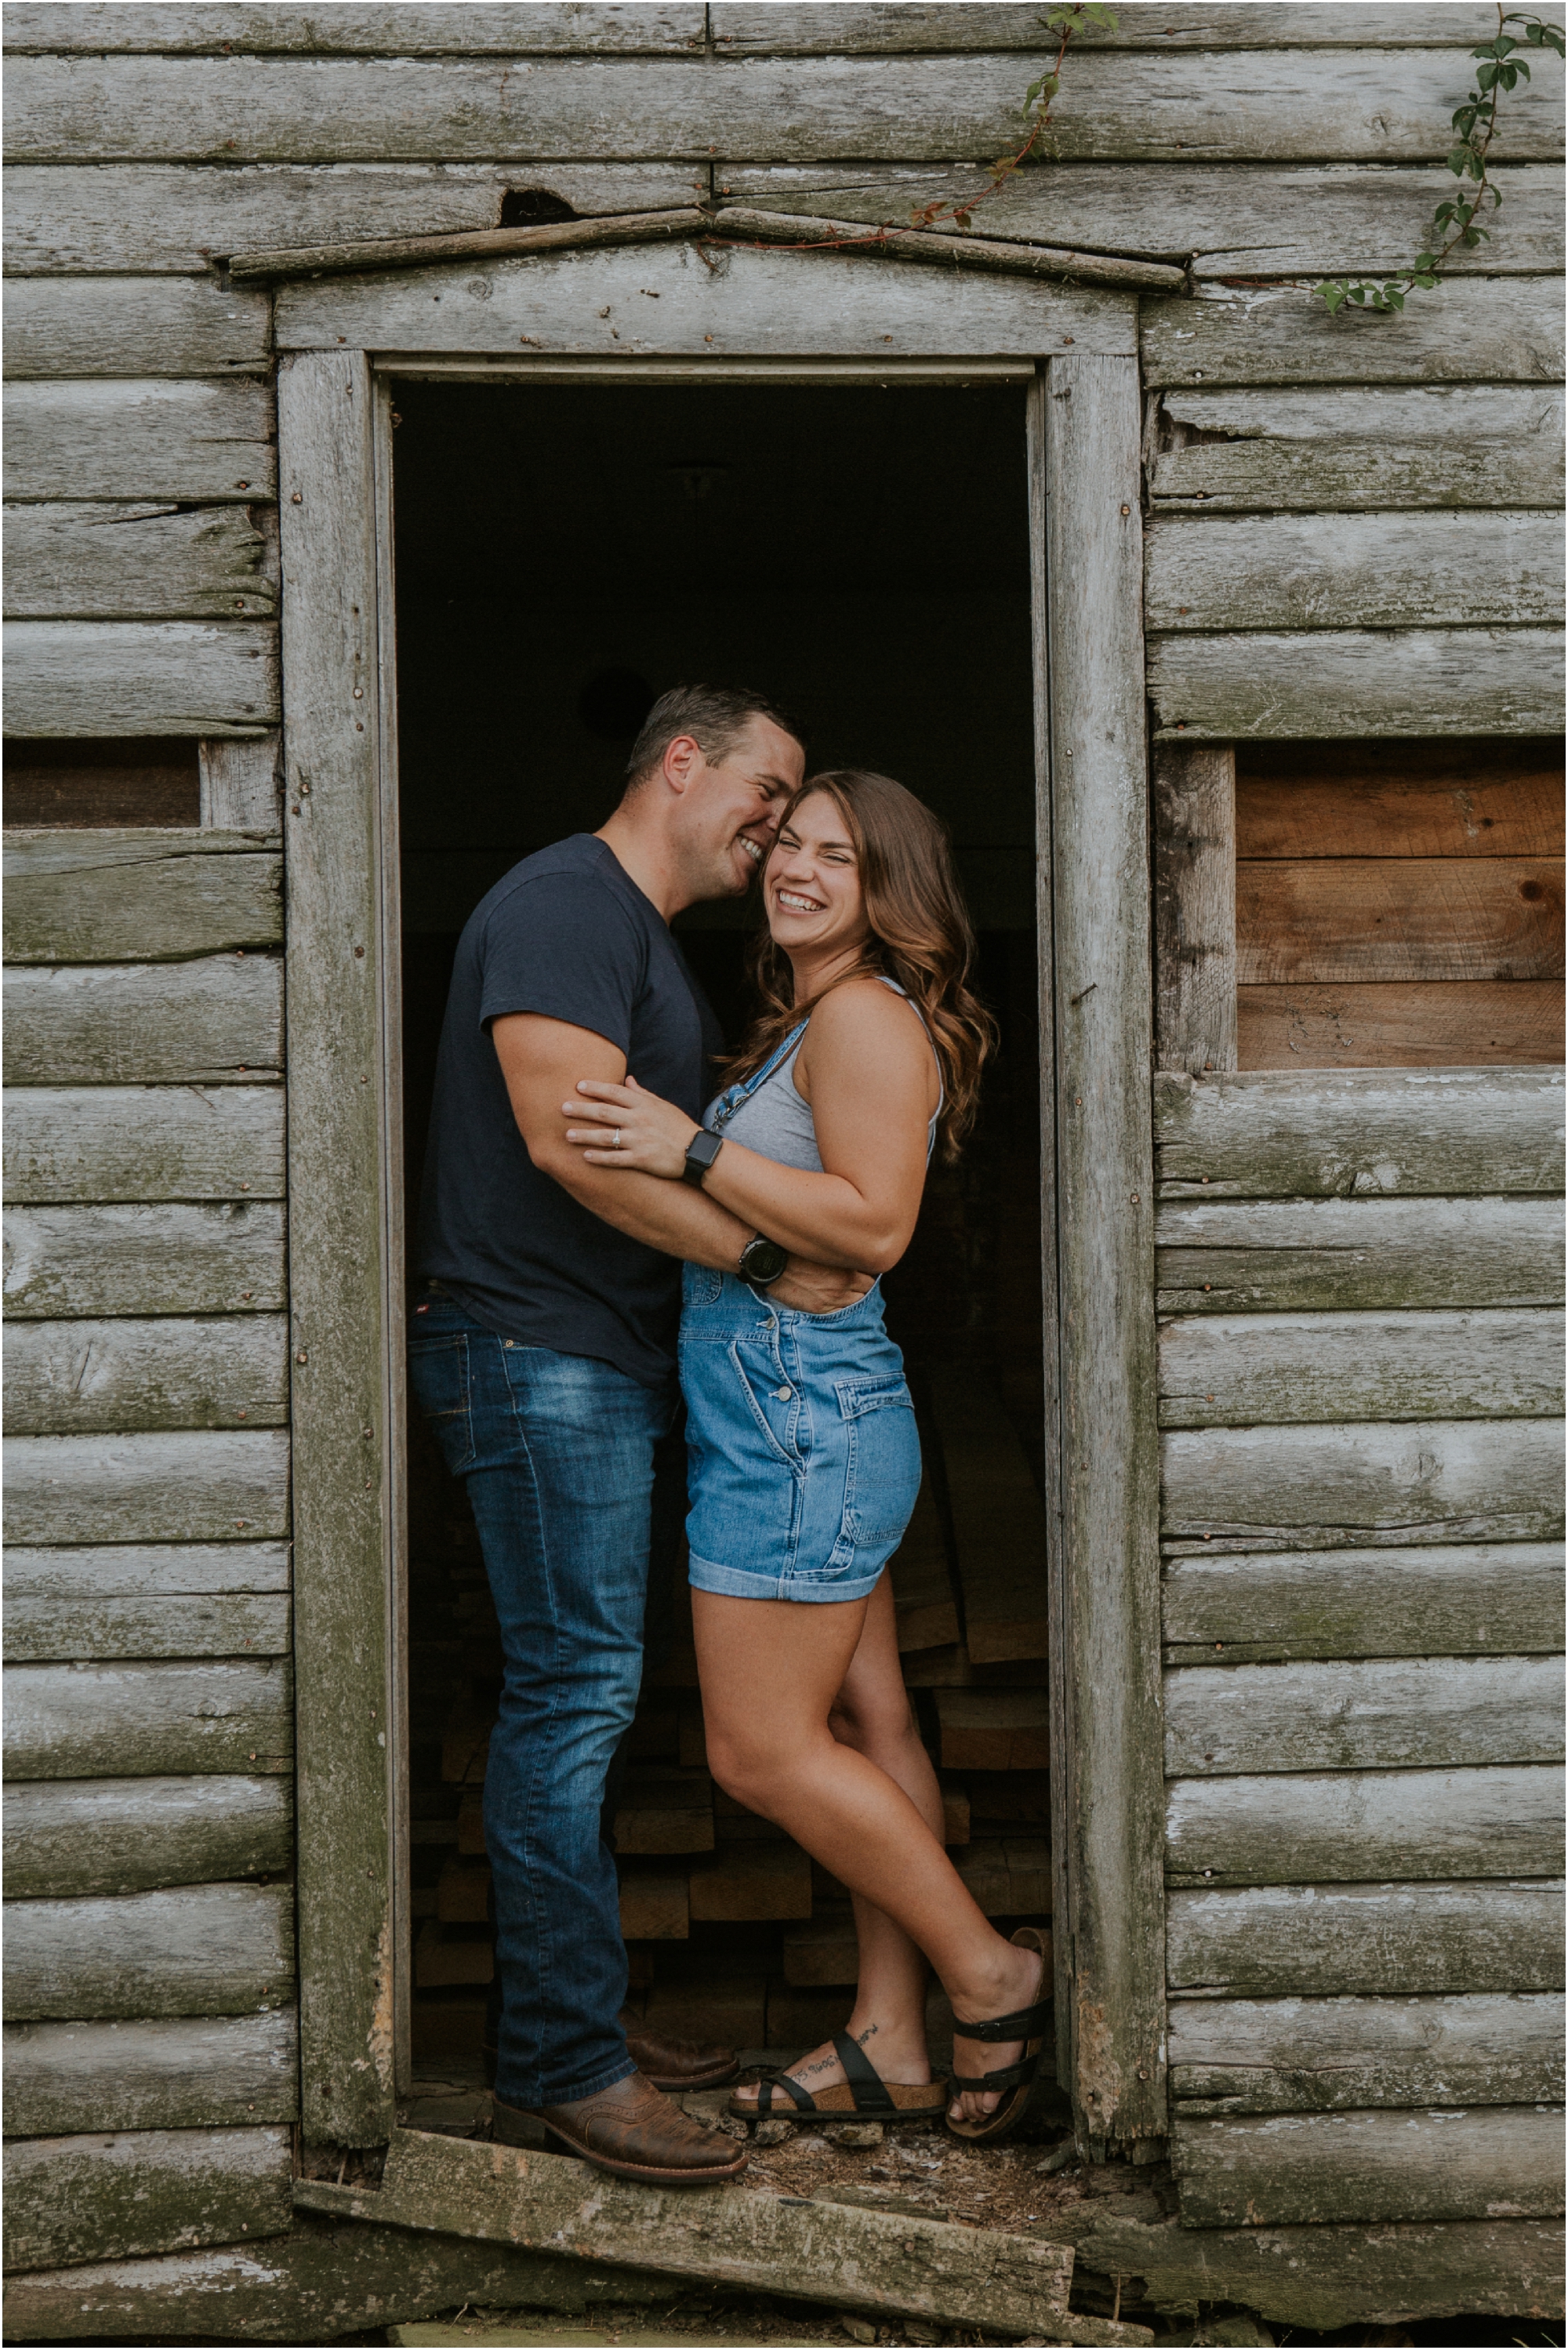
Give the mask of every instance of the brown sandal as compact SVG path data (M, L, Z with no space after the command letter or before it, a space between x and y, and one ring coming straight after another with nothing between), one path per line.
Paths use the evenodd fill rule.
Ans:
M876 2120L887 2125L940 2118L948 2102L945 2085L940 2083L908 2085L884 2082L856 2043L845 2033L837 2033L832 2043L846 2075L846 2080L815 2095L805 2090L780 2067L764 2068L755 2103L731 2098L727 2111L742 2119L840 2119ZM782 2087L793 2102L793 2111L774 2104L774 2088Z
M1042 1958L1042 1997L1029 2006L994 2019L971 2023L955 2021L953 2036L992 2043L1023 2038L1026 2043L1023 2057L1013 2064L977 2076L952 2075L950 2085L955 2095L966 2091L1008 2090L993 2111L972 2121L946 2117L949 2131L968 2142L995 2143L1012 2133L1024 2118L1038 2074L1043 2045L1043 2027L1052 2007L1052 1994L1044 1991L1049 1957L1046 1942L1037 1928L1019 1928L1010 1939L1016 1947L1037 1950Z

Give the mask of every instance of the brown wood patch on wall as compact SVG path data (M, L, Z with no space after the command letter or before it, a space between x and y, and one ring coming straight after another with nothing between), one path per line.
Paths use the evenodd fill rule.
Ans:
M1236 913L1239 1065L1243 1069L1553 1063L1563 1057L1563 828L1560 753L1554 742L1524 741L1450 744L1402 742L1343 746L1302 743L1238 747L1236 784Z
M5 743L5 814L6 827L195 827L200 821L200 783L197 742L186 737L137 736L86 740L12 738Z

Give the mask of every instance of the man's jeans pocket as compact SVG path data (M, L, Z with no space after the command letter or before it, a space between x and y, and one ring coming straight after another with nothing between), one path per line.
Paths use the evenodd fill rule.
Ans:
M412 1336L409 1347L410 1379L418 1405L435 1433L447 1466L453 1474L461 1474L472 1464L477 1454L473 1438L468 1335L461 1331Z

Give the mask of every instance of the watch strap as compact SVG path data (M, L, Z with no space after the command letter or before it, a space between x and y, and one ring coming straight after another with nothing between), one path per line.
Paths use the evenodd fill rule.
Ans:
M722 1137L700 1128L687 1148L681 1180L700 1188L706 1173L712 1165L722 1147Z

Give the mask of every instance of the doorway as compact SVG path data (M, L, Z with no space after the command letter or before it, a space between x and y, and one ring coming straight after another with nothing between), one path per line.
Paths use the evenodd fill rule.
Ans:
M869 764L898 776L948 820L980 942L980 986L1002 1030L976 1132L956 1170L934 1170L914 1246L887 1284L889 1326L909 1358L929 1471L919 1510L893 1570L908 1681L944 1783L952 1855L983 1907L1000 1920L1040 1922L1049 1911L1039 1057L1035 920L1035 802L1025 386L1015 382L609 385L398 381L393 393L406 1187L413 1235L438 1037L456 937L478 899L521 857L609 814L633 737L656 693L697 678L751 685L799 716L812 764ZM636 2004L663 2033L722 2037L776 2061L842 2024L855 1960L844 1889L777 1832L713 1791L680 1588L650 1595L649 1672L611 1815ZM492 1957L480 1803L501 1655L472 1521L416 1418L410 1427L408 1786L413 2075L464 2083L476 2077ZM745 908L696 908L675 927L732 1042L744 1024ZM930 2018L935 2059L951 2028L938 2002Z

